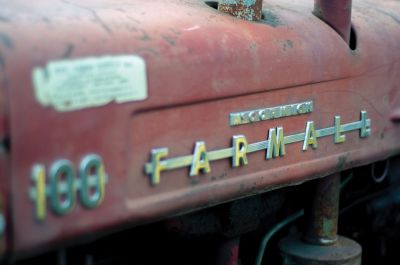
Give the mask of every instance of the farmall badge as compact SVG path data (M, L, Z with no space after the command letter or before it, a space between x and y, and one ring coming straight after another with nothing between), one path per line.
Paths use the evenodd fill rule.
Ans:
M333 126L331 127L317 129L313 121L308 121L305 125L304 131L290 135L285 135L283 127L270 128L268 132L268 139L260 142L249 143L244 135L234 135L232 138L232 146L224 149L207 151L206 143L202 141L196 142L193 153L186 156L171 158L167 158L168 154L168 148L159 148L151 150L151 161L145 165L145 171L150 177L150 181L152 185L159 185L161 178L161 172L184 167L190 167L190 177L195 176L201 173L207 173L211 172L211 167L210 162L222 159L232 159L232 167L237 167L244 166L248 164L247 154L260 151L265 151L265 159L268 160L272 158L281 157L286 155L286 145L299 142L303 142L302 150L306 152L311 145L312 149L318 149L318 139L324 137L332 136L335 144L343 143L346 139L345 133L350 131L359 130L360 138L365 138L371 135L371 120L367 118L367 111L361 111L360 116L360 120L345 124L341 124L341 116L333 116ZM313 101L304 102L268 108L231 113L229 119L230 126L235 126L267 120L309 113L313 111Z

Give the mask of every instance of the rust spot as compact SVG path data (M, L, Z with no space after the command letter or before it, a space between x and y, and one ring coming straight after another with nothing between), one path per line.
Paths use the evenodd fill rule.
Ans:
M257 44L256 43L252 43L250 44L250 48L252 51L256 51L257 49Z
M286 41L281 41L282 49L284 51L286 51L292 48L293 48L293 42L290 40L284 40Z
M261 20L262 14L262 0L242 0L230 1L224 0L226 1L220 1L218 8L219 11L230 14L238 18L251 21L257 21Z
M172 37L163 35L161 36L164 40L164 41L168 43L169 45L174 46L176 45L176 39Z

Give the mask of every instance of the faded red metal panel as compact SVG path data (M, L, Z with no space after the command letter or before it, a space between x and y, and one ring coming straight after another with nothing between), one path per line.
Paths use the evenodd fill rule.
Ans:
M110 231L124 225L136 225L265 191L274 188L293 184L385 158L400 152L399 127L390 120L391 111L400 106L400 26L395 13L400 10L399 1L354 1L353 20L359 46L353 52L337 33L312 14L312 1L269 1L269 18L260 23L244 21L219 13L202 2L193 0L179 1L108 1L104 2L92 1L77 1L28 3L24 1L0 2L0 32L12 41L13 49L0 49L7 67L4 73L9 82L7 88L10 105L11 159L10 185L13 228L13 250L22 255L34 250L44 249L60 242L96 232ZM61 113L49 107L43 107L35 100L31 78L32 69L55 60L133 53L144 58L147 66L149 96L147 100ZM152 186L144 170L153 148L169 147L171 157L192 154L195 141L204 140L209 150L231 147L232 135L244 134L250 142L266 140L269 128L283 126L286 134L303 132L307 121L314 121L317 128L333 126L334 115L341 115L343 123L359 121L361 110L366 110L372 122L372 136L361 140L358 131L347 133L346 143L334 145L332 137L321 138L317 150L301 151L301 143L287 145L285 157L267 160L263 152L249 154L249 165L233 169L228 158L211 163L212 173L189 179L189 168L162 172L160 185ZM102 156L109 179L104 200L99 207L89 211L77 203L70 214L60 217L48 212L44 223L34 221L33 204L28 195L32 182L30 178L33 165L38 162L48 168L59 158L69 159L76 167L82 158L91 152ZM229 113L238 111L289 104L309 100L314 100L314 111L309 114L233 127L229 127Z
M350 38L351 24L351 20L352 0L333 0L335 1L327 0L315 0L314 3L314 11L313 11L315 15L323 20L339 33L339 35L349 44Z

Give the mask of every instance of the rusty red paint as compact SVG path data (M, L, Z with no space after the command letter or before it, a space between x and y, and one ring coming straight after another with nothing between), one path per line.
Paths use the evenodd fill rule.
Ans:
M8 36L14 45L12 49L0 47L0 52L6 66L1 74L8 80L8 85L0 84L7 92L9 126L7 132L11 138L11 152L0 155L1 191L12 193L9 202L12 242L10 248L19 256L53 247L58 243L96 232L111 231L127 224L131 226L202 208L286 185L291 185L383 159L400 152L399 127L388 119L392 110L400 105L400 63L399 59L400 26L389 14L399 12L400 3L395 1L371 1L355 2L353 8L353 23L358 33L358 49L354 51L309 11L309 0L270 0L269 4L276 7L273 11L280 24L271 25L240 20L220 13L197 0L114 1L110 0L99 3L76 1L67 2L44 0L39 3L16 0L1 2L0 32ZM149 85L149 99L139 102L120 104L112 103L102 107L64 113L42 106L35 101L31 79L32 67L43 67L49 61L116 54L138 54L146 60ZM191 154L195 140L204 140L209 150L230 147L232 135L245 134L249 142L265 140L269 128L283 126L286 134L304 131L305 122L313 120L317 128L332 126L334 115L341 115L343 123L357 121L361 110L366 110L372 121L372 136L361 140L357 131L347 134L345 143L335 145L330 137L321 139L317 150L301 151L301 144L288 145L285 157L266 161L263 153L250 154L248 167L232 168L229 159L211 163L212 173L196 178L189 178L187 168L162 173L162 183L155 187L150 185L148 176L144 172L144 165L149 159L151 148L169 147L171 157ZM98 153L104 160L109 179L104 200L100 207L90 211L77 204L69 215L58 217L49 212L44 223L35 222L33 215L33 204L28 197L31 169L35 163L43 163L48 169L56 159L65 158L76 164L88 153ZM243 126L229 127L229 112L298 102L312 99L315 103L314 113Z
M351 23L351 18L352 0L314 0L314 9L313 13L324 21L329 25L335 30L336 30L341 37L349 44L350 39Z

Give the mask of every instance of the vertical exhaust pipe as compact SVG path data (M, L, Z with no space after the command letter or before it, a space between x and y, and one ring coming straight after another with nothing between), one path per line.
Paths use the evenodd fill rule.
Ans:
M314 15L318 17L332 27L348 44L350 43L351 25L351 18L352 0L315 0L314 3L314 12L313 10Z
M227 13L236 17L242 19L250 21L257 21L261 20L262 14L262 0L219 0L218 10L222 12Z

